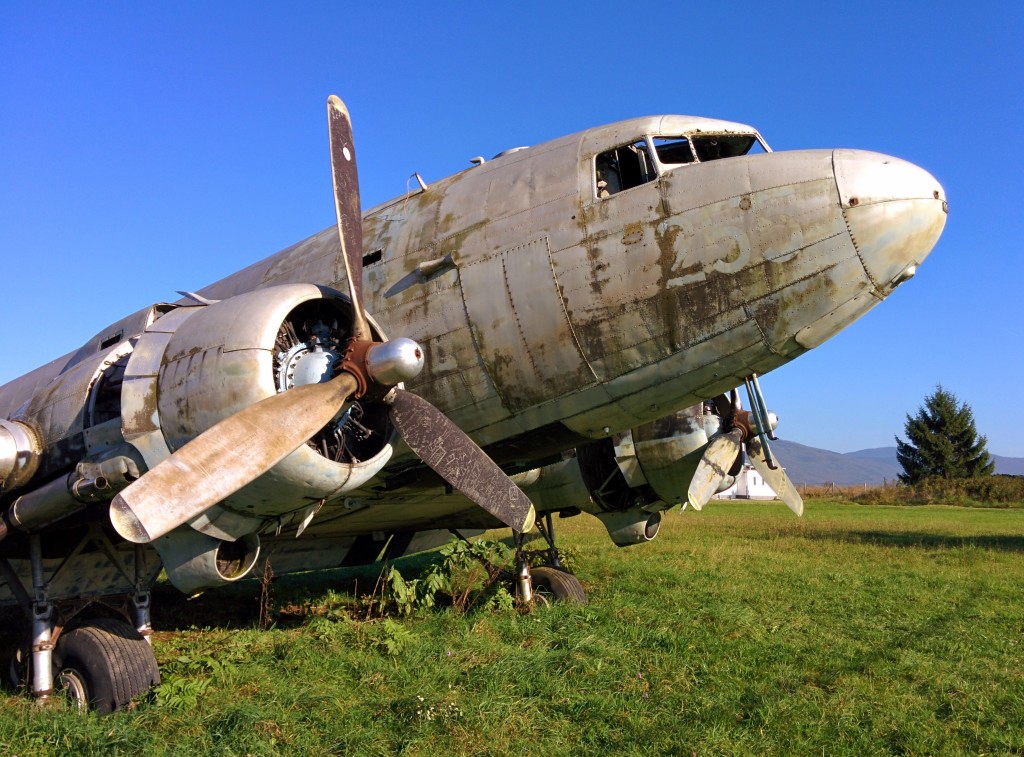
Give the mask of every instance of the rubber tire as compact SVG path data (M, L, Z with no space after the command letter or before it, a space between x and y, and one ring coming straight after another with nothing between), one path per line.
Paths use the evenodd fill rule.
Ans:
M160 681L157 663L151 647L135 628L120 618L97 618L62 634L57 642L56 659L60 660L56 676L58 688L64 675L75 676L84 687L86 702L78 701L79 706L86 706L100 713L107 713L123 708L134 698L146 692Z
M557 602L582 605L587 604L587 596L579 580L572 574L550 566L540 566L532 568L531 572L534 591L542 594L547 593Z

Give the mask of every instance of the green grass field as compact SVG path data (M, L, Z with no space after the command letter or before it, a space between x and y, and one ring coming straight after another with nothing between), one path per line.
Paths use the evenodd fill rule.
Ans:
M188 602L162 590L156 598L157 655L165 678L158 700L109 717L81 716L60 708L43 711L21 696L0 697L0 752L7 754L488 754L999 754L1024 752L1024 511L933 507L871 507L815 500L799 521L780 503L713 503L702 513L669 513L655 542L627 549L614 548L597 520L584 516L557 522L560 543L577 548L578 574L591 597L589 606L557 606L532 613L434 610L401 621L351 619L353 592L370 593L374 573L337 572L282 578L272 588L278 623L264 632L256 628L258 586L252 582Z

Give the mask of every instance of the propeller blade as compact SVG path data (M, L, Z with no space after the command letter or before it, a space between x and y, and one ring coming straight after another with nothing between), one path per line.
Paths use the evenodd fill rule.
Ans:
M727 394L721 394L713 398L712 402L720 417L722 418L726 418L730 417L735 407L733 400Z
M349 113L344 103L335 94L328 97L327 107L333 186L341 255L345 268L353 311L352 338L361 341L370 340L371 334L365 314L362 293L363 248L361 206L353 134Z
M747 455L754 467L768 484L791 510L799 517L803 515L803 500L785 471L780 467L771 468L759 438L755 436L746 442Z
M470 500L521 534L532 529L536 516L535 509L529 499L507 476L496 463L454 423L432 404L411 392L396 389L390 404L390 420L402 438L419 458Z
M714 494L741 452L743 433L741 429L733 429L727 433L716 437L709 443L698 465L688 490L688 502L696 510L701 510Z
M191 520L267 471L308 440L337 414L357 386L355 378L346 372L327 382L300 386L272 396L245 408L218 423L189 442L118 494L111 503L110 518L115 528L125 539L137 543L147 543Z

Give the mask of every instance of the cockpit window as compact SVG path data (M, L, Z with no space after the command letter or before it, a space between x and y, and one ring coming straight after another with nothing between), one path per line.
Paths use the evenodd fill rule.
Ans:
M645 140L638 141L598 154L595 160L596 195L600 198L608 197L617 193L651 181L658 177Z
M660 162L665 165L673 165L691 163L695 158L689 140L685 137L653 137L654 147Z
M763 147L754 135L696 135L692 137L692 142L699 160L705 162L712 160L764 152Z

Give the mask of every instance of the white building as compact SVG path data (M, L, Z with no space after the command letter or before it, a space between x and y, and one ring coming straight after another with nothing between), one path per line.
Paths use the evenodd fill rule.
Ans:
M728 489L715 495L714 499L742 499L765 500L777 499L777 495L756 470L748 463L744 463L734 485Z

